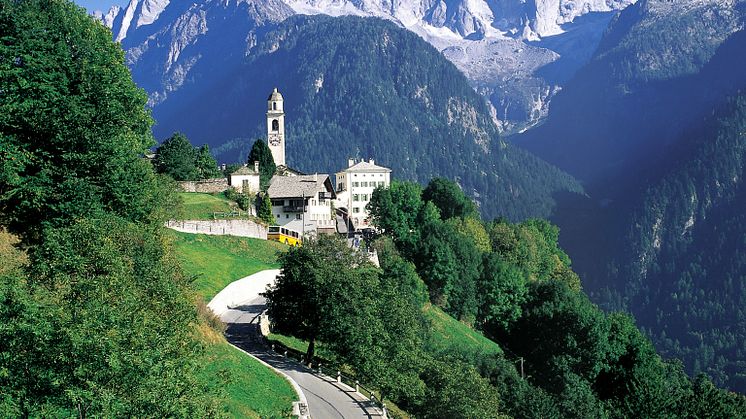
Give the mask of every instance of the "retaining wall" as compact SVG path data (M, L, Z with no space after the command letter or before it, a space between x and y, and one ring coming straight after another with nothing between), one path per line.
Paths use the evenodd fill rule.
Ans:
M200 193L218 193L224 191L230 187L227 178L215 178L213 179L208 179L197 181L184 181L178 182L180 186L185 192Z
M257 238L267 240L267 227L249 220L188 220L186 221L167 221L166 227L182 232L193 233L216 235L227 235Z

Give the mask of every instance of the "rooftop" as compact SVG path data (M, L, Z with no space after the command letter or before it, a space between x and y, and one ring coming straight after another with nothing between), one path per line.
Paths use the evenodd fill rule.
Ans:
M313 175L293 176L274 176L271 180L268 192L270 198L295 198L315 196L319 192L333 192L329 176L324 174L317 174Z
M276 87L272 90L274 91L269 95L268 100L269 101L282 101L283 99L283 97Z
M233 175L258 175L259 173L255 171L253 167L251 168L247 166L243 166L230 174Z
M391 169L381 166L375 164L374 160L371 159L370 161L361 160L360 162L355 163L354 160L350 160L349 167L343 170L343 172L391 172Z

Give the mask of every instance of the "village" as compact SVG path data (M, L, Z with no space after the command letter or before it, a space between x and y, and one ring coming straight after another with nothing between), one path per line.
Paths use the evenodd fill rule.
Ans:
M169 222L168 226L177 230L216 234L244 236L275 240L291 245L297 245L305 238L313 237L319 234L337 234L347 237L351 245L358 246L362 237L368 237L374 230L371 224L367 206L376 187L389 187L391 180L391 169L376 164L374 159L362 159L348 158L346 167L332 175L325 173L304 173L292 167L286 160L287 137L285 127L284 98L276 87L268 97L266 117L268 147L276 166L276 170L263 197L271 200L271 210L274 222L266 231L239 220L226 220ZM245 164L224 178L180 182L184 192L204 193L220 193L230 188L238 193L259 194L261 190L259 161ZM248 215L257 216L256 208L248 208Z

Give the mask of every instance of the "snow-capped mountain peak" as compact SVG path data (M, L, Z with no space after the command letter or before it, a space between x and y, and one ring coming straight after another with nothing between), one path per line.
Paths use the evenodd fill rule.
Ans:
M117 5L111 7L105 15L96 15L101 19L105 26L109 27L113 32L115 41L120 42L124 40L131 31L142 26L149 25L155 22L161 13L168 5L171 0L130 0L129 4L124 9Z

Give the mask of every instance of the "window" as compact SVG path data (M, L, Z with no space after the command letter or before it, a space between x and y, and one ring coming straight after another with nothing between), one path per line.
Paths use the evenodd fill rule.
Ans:
M272 131L279 131L279 123L277 119L273 119L275 120L272 120Z
M311 201L311 206L315 206L316 205L316 201L317 200L313 199Z
M352 196L352 200L355 202L359 201L360 199L360 195L358 194L353 194Z
M362 201L368 201L368 194L362 194Z
M301 215L302 214L296 214L296 219L299 220L302 218Z
M383 187L384 187L385 182L383 181L379 181L378 184L378 186Z
M361 185L363 187L368 187L368 182L362 182Z
M277 103L275 102L273 102L273 110L277 110Z
M289 214L284 214L286 215L286 219L288 219L289 218Z
M360 208L358 207L353 207L353 213L360 213Z
M358 182L352 182L352 187L359 187L360 183Z

